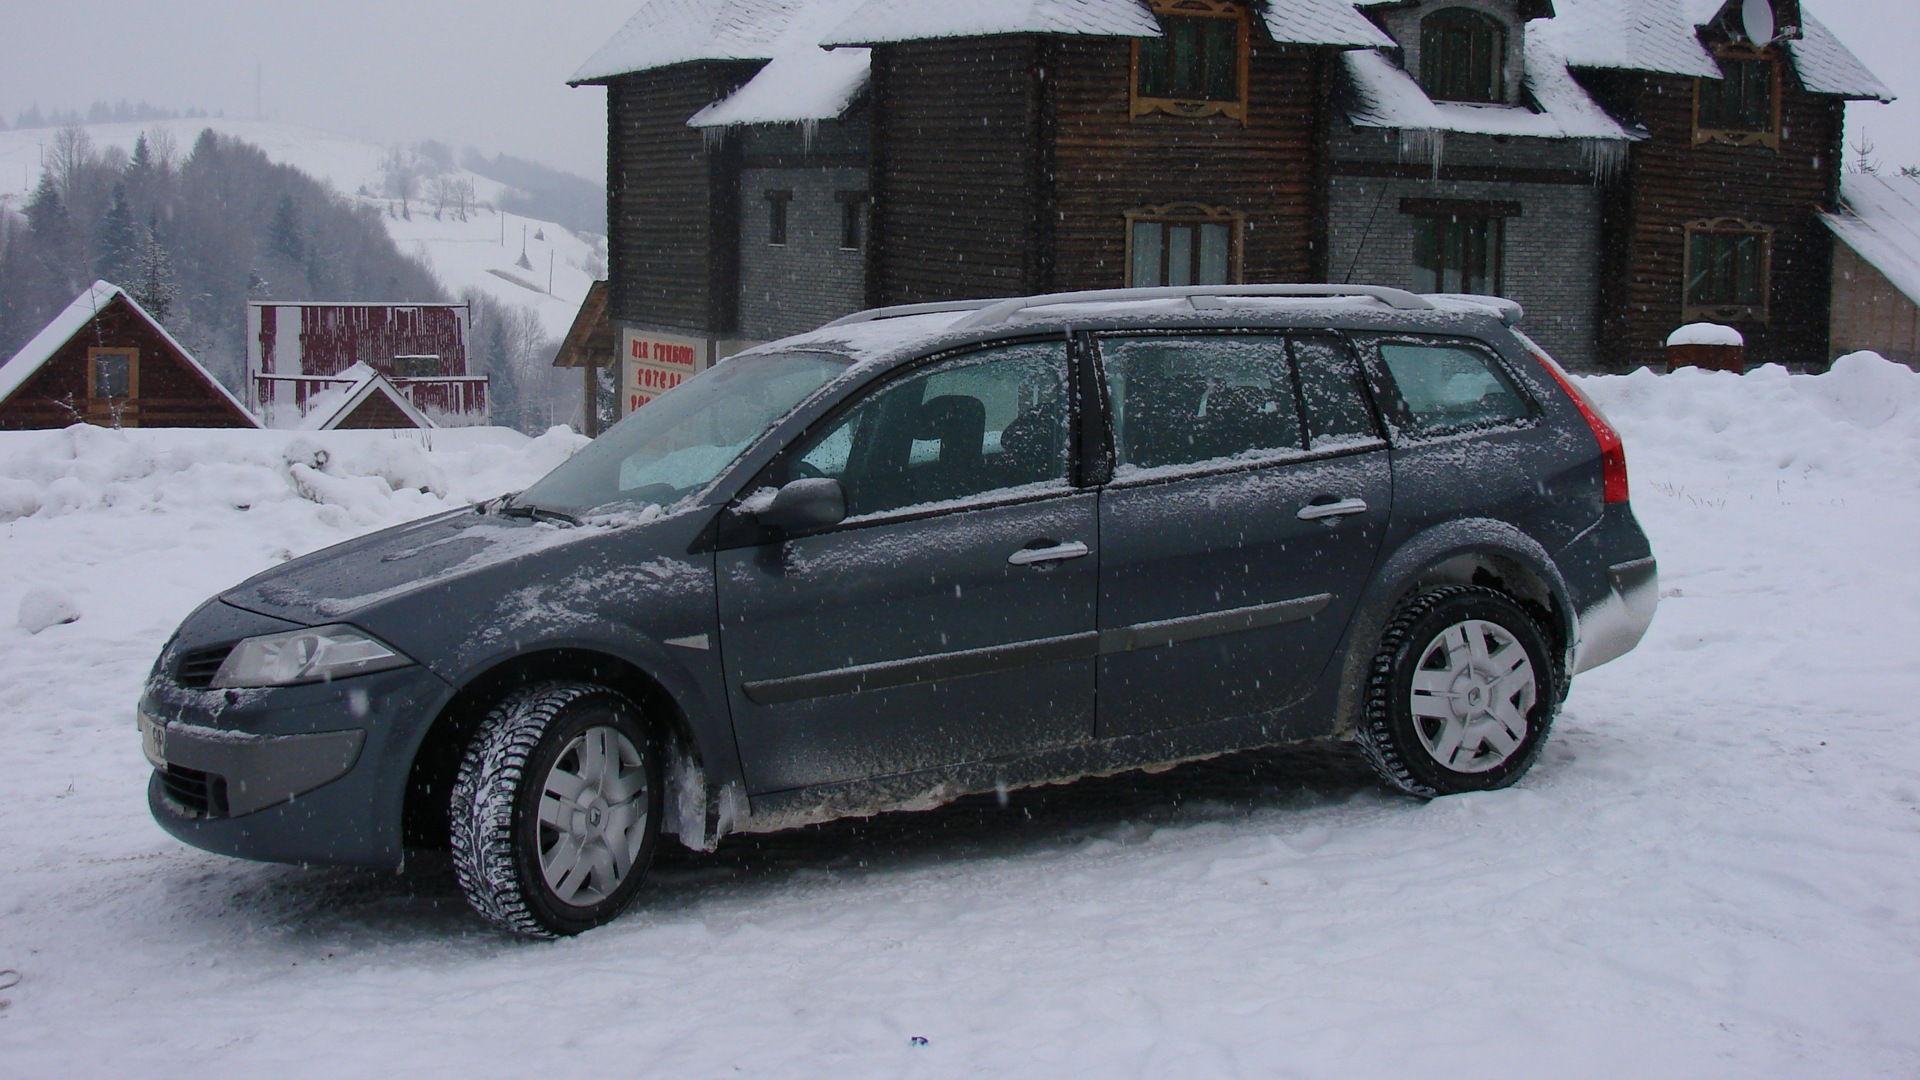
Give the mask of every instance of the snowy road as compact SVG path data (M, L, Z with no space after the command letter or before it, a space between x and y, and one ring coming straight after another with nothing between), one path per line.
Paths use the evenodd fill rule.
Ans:
M304 477L279 449L167 449L100 432L0 439L0 740L0 965L23 975L0 1008L0 1076L522 1076L540 1068L587 1076L1920 1077L1920 559L1920 377L1863 364L1833 377L1646 375L1588 383L1627 435L1636 506L1657 548L1668 598L1640 651L1580 679L1544 759L1517 790L1424 803L1382 795L1338 748L1315 747L978 801L943 810L731 843L714 857L671 853L639 908L612 926L563 943L504 941L467 916L444 865L414 866L406 876L251 865L182 848L148 820L130 707L159 643L195 601L281 555L521 482L564 454L567 443L411 446L339 443L324 473ZM10 621L31 586L74 603L82 618L31 636Z

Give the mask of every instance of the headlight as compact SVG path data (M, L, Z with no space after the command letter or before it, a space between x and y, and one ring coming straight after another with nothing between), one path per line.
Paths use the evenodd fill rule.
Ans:
M413 661L363 632L348 626L328 626L250 638L240 642L225 659L210 684L212 688L259 688L330 680L408 665Z

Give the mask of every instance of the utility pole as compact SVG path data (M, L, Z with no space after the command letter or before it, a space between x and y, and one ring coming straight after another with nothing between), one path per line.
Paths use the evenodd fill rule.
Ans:
M553 296L555 259L556 257L555 253L550 247L549 287L547 291L549 296Z

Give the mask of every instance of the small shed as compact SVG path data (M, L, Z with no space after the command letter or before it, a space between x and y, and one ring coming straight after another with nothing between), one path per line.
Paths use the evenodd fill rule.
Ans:
M1821 216L1835 237L1830 359L1866 349L1911 367L1920 368L1920 179L1855 172L1843 178L1840 211Z
M593 283L555 358L554 365L560 368L583 370L584 425L581 433L594 438L599 432L599 371L616 368L618 345L614 327L608 315L608 284L604 280Z
M119 287L100 280L75 300L0 369L0 430L63 428L80 422L107 427L258 428L258 420L135 300Z
M366 364L356 364L341 372L336 385L310 399L304 426L307 430L429 429L435 424L383 375Z

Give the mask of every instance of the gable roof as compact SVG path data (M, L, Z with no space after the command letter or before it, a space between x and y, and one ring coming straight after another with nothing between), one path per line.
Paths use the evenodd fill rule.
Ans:
M1713 54L1702 41L1699 30L1716 19L1732 0L1556 0L1557 17L1529 23L1528 34L1544 38L1573 68L1630 70L1719 80L1723 74ZM1784 46L1803 85L1809 92L1862 100L1893 101L1892 92L1802 4L1800 37L1788 40Z
M829 31L844 22L864 0L646 0L624 26L583 64L568 81L574 85L596 82L626 74L700 61L768 61L778 56L818 45Z
M1344 80L1340 99L1350 122L1357 127L1484 135L1568 139L1592 139L1626 142L1645 137L1626 127L1599 105L1573 77L1567 65L1547 44L1529 36L1524 53L1526 86L1534 107L1434 101L1410 74L1379 50L1352 50L1341 55Z
M1840 212L1821 214L1823 222L1842 241L1912 301L1920 305L1920 180L1902 176L1850 173L1843 177Z
M364 363L356 363L343 371L341 376L352 376L353 381L343 386L333 388L309 401L309 411L299 426L304 430L319 431L335 429L371 398L382 395L395 406L419 429L435 428L433 421L406 399L386 377Z
M232 406L239 415L258 427L258 419L178 341L153 317L119 286L100 280L83 292L0 368L0 404L6 401L115 302L123 303L167 343L189 367L191 372Z

